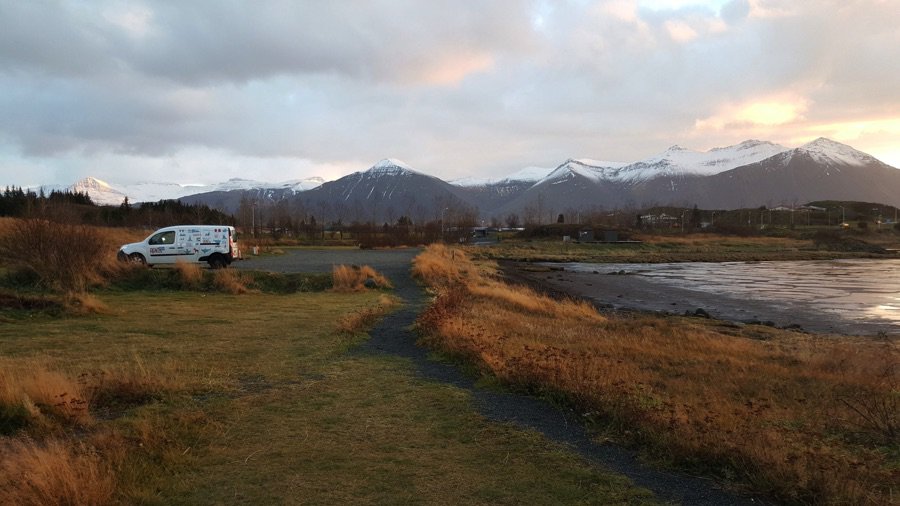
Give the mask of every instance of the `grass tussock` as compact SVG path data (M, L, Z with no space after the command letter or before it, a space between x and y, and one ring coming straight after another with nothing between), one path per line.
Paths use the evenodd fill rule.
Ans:
M48 430L56 426L89 425L93 420L88 408L89 399L87 388L74 377L50 368L42 361L34 360L16 361L4 358L0 363L0 422L0 434L10 434L22 429L30 429L39 431Z
M487 373L508 384L565 399L616 438L641 445L658 458L697 472L732 480L788 503L853 504L889 504L900 482L900 348L896 342L827 339L773 330L769 340L750 339L737 329L718 326L713 322L661 317L604 318L575 303L547 300L532 292L487 278L470 261L441 247L430 247L415 260L414 271L436 290L436 300L419 320L427 344L471 361Z
M337 331L343 334L357 334L362 332L369 328L380 318L391 311L401 302L395 297L384 294L380 294L375 304L347 314L338 321L337 326Z
M174 266L175 271L176 271L184 289L198 289L202 286L204 278L202 269L199 264L179 261Z
M382 289L393 287L388 279L379 273L373 268L367 265L358 266L337 265L333 267L333 291L340 292L355 292L362 291L370 287Z
M97 297L88 293L76 293L67 293L63 298L63 307L68 314L75 315L80 315L103 314L108 312L108 306Z
M63 505L99 505L112 504L116 485L113 472L108 463L93 449L86 445L53 439L41 442L37 442L27 438L12 438L0 440L0 492L0 503L4 504L28 506Z
M433 244L413 260L413 273L428 284L441 290L455 290L454 296L459 295L461 289L467 295L483 301L488 304L493 304L550 317L572 318L597 322L606 321L589 303L575 300L557 300L537 293L525 287L511 287L493 276L491 268L479 268L463 251L440 244Z
M66 369L46 357L0 358L0 496L0 504L44 505L107 504L118 503L117 481L136 447L167 461L178 460L180 453L172 458L165 456L171 450L171 427L181 416L167 417L169 424L148 424L146 417L122 418L113 425L109 421L119 417L129 409L162 397L166 393L195 387L178 369L167 363L147 367L140 358L82 372Z
M214 271L212 283L213 287L219 291L230 294L237 295L255 292L249 286L252 281L249 277L232 269L219 269Z
M182 390L189 387L173 367L164 367L150 371L138 357L128 363L80 372L73 372L54 366L47 358L0 358L0 434L26 433L35 436L52 433L60 433L71 427L89 427L94 423L96 414L104 414L146 402L167 392Z

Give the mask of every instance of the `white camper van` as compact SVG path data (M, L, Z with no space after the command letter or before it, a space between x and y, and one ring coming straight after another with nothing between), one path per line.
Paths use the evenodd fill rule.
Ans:
M234 227L222 225L179 225L159 229L141 242L128 244L121 247L117 255L120 260L138 262L151 266L165 264L173 264L177 262L198 263L207 262L211 268L225 268L236 258L240 258Z

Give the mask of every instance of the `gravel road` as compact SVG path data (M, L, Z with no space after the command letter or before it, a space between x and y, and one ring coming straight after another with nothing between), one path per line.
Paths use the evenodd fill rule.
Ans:
M476 409L489 419L538 431L550 439L567 445L590 462L627 476L637 485L649 489L663 501L673 501L688 505L704 505L715 506L768 504L760 499L739 496L723 489L711 480L656 470L641 464L633 451L609 444L598 444L591 439L575 413L566 412L540 399L520 394L485 390L477 387L471 378L452 365L428 360L428 350L414 344L417 337L411 327L427 302L424 290L410 277L410 263L419 249L394 250L290 250L284 255L256 258L234 264L237 268L283 272L330 272L334 264L370 265L388 277L395 286L394 293L406 302L401 309L385 317L370 333L370 338L355 352L393 355L409 359L421 376L430 380L454 385L471 393Z

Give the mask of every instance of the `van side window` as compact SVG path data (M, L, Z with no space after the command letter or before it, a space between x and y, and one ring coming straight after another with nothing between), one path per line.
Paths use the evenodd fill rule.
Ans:
M151 245L170 244L174 244L175 238L175 231L169 231L156 234L150 238L149 243Z

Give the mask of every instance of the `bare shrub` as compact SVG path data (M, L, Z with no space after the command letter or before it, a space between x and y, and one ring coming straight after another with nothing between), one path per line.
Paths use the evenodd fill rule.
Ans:
M862 437L883 445L896 447L900 442L900 362L882 365L881 372L874 375L872 384L843 385L835 391L835 401L846 409L836 411L839 413L843 412L845 423L855 428Z
M115 490L115 482L111 468L96 451L84 444L75 444L54 439L39 443L29 439L0 440L0 492L0 503L25 506L66 505L100 505L112 503Z
M392 286L388 279L369 266L365 265L360 267L356 266L336 265L333 269L333 290L339 292L349 292L362 291L366 289L367 285L378 288L389 288Z
M28 268L35 272L43 286L63 292L85 292L90 286L103 283L102 273L114 260L115 245L110 242L109 238L94 227L57 223L37 218L29 218L14 221L5 226L5 232L0 237L0 254L15 265Z

